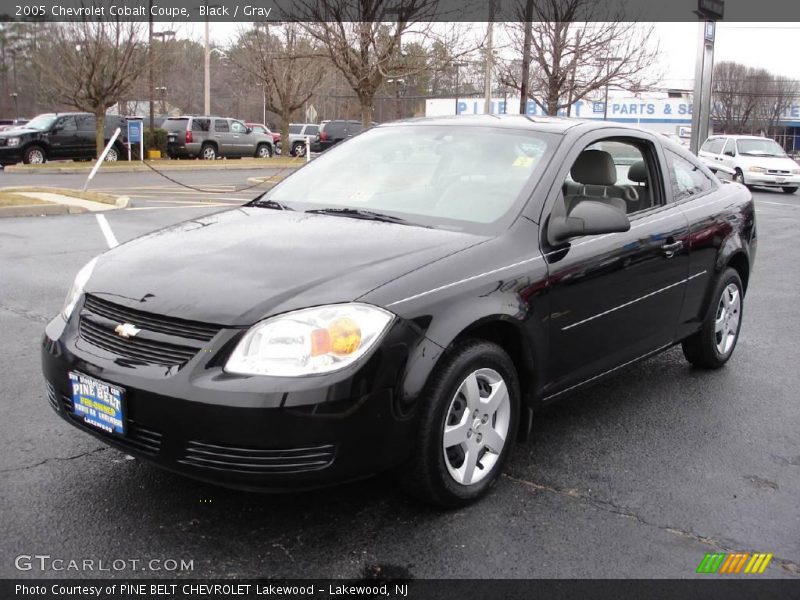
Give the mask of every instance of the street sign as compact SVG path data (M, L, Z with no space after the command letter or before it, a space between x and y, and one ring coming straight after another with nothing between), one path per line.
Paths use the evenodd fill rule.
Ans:
M306 122L312 123L316 122L318 114L314 106L309 104L305 112Z
M139 152L140 160L144 160L143 149L143 121L140 119L127 120L128 153L128 160L131 161L131 149L134 144L139 144L140 149Z
M133 144L140 143L142 135L143 121L139 120L128 120L127 123L127 135L129 143Z

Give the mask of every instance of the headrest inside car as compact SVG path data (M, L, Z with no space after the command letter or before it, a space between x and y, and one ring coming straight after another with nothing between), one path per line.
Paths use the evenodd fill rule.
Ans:
M570 172L573 180L584 185L599 185L606 186L616 184L616 170L612 156L607 152L593 149L591 150L584 150L579 156L571 168Z
M638 183L646 183L648 178L648 173L644 161L638 161L630 165L627 177L629 180Z

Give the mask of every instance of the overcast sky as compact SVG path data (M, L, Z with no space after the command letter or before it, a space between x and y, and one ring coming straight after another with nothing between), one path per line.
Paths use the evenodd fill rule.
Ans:
M797 47L800 36L800 23L763 23L719 22L717 29L715 52L715 62L729 60L767 69L775 73L800 80L800 52ZM661 57L661 71L664 75L663 86L683 88L690 88L693 82L698 31L698 22L682 22L678 23L655 23L655 30L658 38ZM247 27L246 23L211 23L211 40L218 44L227 45L241 27ZM194 23L186 27L182 33L199 41L203 39L203 23ZM482 36L486 29L485 23L475 23L473 27L476 38Z

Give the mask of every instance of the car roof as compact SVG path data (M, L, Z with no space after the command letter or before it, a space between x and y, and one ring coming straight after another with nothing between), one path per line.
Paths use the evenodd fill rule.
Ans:
M470 127L486 127L516 129L524 129L556 133L563 133L572 128L579 127L585 130L608 129L627 129L641 133L642 129L622 123L610 121L601 121L563 117L516 115L450 115L439 117L423 117L390 122L382 124L379 127L389 127L413 124L426 125L454 125Z

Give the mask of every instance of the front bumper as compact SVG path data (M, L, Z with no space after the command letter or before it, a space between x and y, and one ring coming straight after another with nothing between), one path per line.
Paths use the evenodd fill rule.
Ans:
M243 331L224 329L210 342L208 348L176 371L135 366L93 346L80 336L76 315L67 323L59 316L47 326L43 341L42 360L49 402L58 415L72 425L129 454L181 474L230 487L266 491L320 487L363 477L398 465L409 456L415 426L406 402L400 403L399 386L410 349L424 337L415 328L398 318L377 348L360 364L333 374L295 378L242 377L224 373L219 358L238 338ZM100 431L73 414L68 371L77 371L125 389L126 435L120 436Z
M7 146L0 146L0 164L5 165L10 165L17 164L23 161L23 152L21 146L15 146L11 147Z
M748 171L744 174L745 180L748 185L764 186L769 187L796 187L800 186L800 175L781 175L753 172Z

